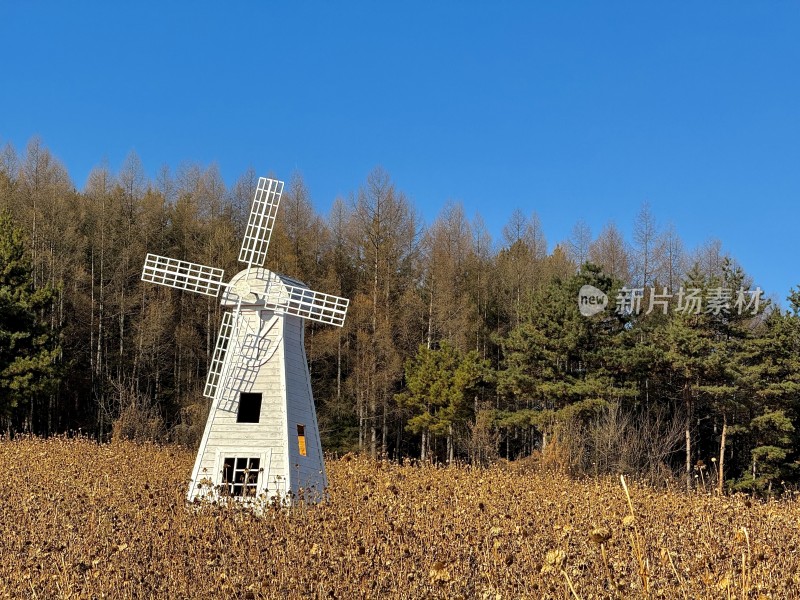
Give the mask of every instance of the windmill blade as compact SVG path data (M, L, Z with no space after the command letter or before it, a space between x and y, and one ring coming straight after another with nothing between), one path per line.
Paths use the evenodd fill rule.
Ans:
M214 351L210 365L204 390L203 395L210 398L214 398L218 388L223 378L223 371L226 353L231 342L232 335L234 330L235 320L233 312L224 312Z
M250 266L263 266L283 189L284 182L263 177L259 179L238 260Z
M152 254L147 254L142 273L141 280L149 282L216 297L222 285L222 278L225 270Z
M270 307L280 309L287 313L322 323L342 327L349 303L348 299L311 290L307 288L296 286L286 283L288 278L284 278L282 285L271 285L265 297L265 304Z

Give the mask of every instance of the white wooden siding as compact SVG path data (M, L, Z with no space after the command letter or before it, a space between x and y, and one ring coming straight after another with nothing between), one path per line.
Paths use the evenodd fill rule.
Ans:
M259 343L259 347L268 347L273 351L266 362L232 352L228 352L223 370L224 380L220 382L220 391L213 405L199 450L193 475L193 482L208 476L216 486L221 482L222 474L219 465L219 456L259 456L261 452L268 452L270 457L269 464L260 484L265 486L269 494L276 490L284 494L287 486L287 466L285 446L286 431L285 386L283 379L283 332L282 319L267 311L242 309L241 315L242 323L235 332L239 339L235 340L238 346L242 343L241 337L255 331L262 332L266 339ZM236 423L240 392L262 393L261 413L258 423ZM197 488L193 485L189 492L189 499L193 498ZM259 453L249 455L255 448Z
M286 370L287 396L288 445L291 488L296 495L301 487L307 496L321 496L327 484L311 387L307 361L304 348L304 333L303 322L300 318L287 316L284 331L284 346ZM305 429L306 456L301 456L299 452L297 429L298 424L303 425Z
M260 483L270 496L275 492L285 494L289 489L295 494L303 487L307 496L321 496L327 483L304 345L304 326L301 318L290 315L274 315L272 311L242 308L243 326L234 333L240 337L257 330L266 338L258 342L259 348L269 348L268 360L262 361L252 354L245 356L230 351L226 356L219 392L214 400L198 454L192 478L194 483L207 476L217 486L222 480L220 456L270 456ZM262 393L260 418L258 423L236 423L240 392ZM297 424L305 426L307 456L298 454ZM188 494L191 501L198 490L193 484Z

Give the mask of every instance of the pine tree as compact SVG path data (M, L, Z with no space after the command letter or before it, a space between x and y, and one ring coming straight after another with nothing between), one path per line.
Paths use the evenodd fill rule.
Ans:
M455 426L465 424L471 409L467 396L473 393L480 382L485 379L486 361L479 360L477 352L473 350L465 354L446 342L442 342L438 349L430 349L424 344L419 346L417 354L405 363L406 391L396 396L398 403L412 414L407 425L408 430L421 436L421 460L428 458L428 449L431 444L431 436L446 437L448 461L454 458L454 445L453 434Z
M15 226L9 213L0 213L0 416L7 418L13 415L15 409L32 408L34 399L48 393L57 381L55 361L59 351L57 335L42 318L52 306L54 299L53 290L46 286L34 290L32 265L26 256L21 230ZM28 410L24 419L28 428L32 427L32 410Z
M615 285L614 280L602 273L598 266L586 263L580 272L565 280L556 279L535 295L529 310L529 317L500 340L503 353L502 365L497 374L498 395L508 400L498 425L507 429L508 436L518 437L519 427L530 446L545 446L552 415L572 405L587 402L616 400L629 392L615 384L612 372L605 357L611 345L614 334L620 332L623 324L621 319L607 311L591 318L583 317L578 310L578 290L587 283L610 294Z
M739 354L740 385L744 394L751 400L747 417L751 419L741 427L743 450L750 447L750 455L740 451L738 469L743 475L733 488L750 491L764 491L774 484L797 476L796 454L793 450L797 445L797 422L800 415L800 359L797 354L800 350L800 298L794 290L790 296L791 312L772 311L759 326L756 334L747 340Z

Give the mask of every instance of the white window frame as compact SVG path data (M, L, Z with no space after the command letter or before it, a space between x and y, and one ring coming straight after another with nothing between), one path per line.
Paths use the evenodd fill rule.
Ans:
M217 449L216 453L215 468L215 487L224 485L223 478L225 460L234 460L243 458L250 459L259 459L259 471L257 477L255 498L265 491L269 478L272 449L251 449L239 447L222 447ZM226 497L232 498L238 500L246 500L254 498L249 496L235 496L231 495Z

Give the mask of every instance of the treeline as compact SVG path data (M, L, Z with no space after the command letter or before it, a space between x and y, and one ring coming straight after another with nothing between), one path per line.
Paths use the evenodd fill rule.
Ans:
M689 253L673 227L660 229L646 204L636 215L630 244L611 222L596 236L579 220L569 239L550 247L536 213L513 212L499 240L493 240L478 216L469 220L459 204L448 203L433 223L424 225L410 201L378 168L346 198L336 198L327 217L316 212L301 175L292 175L285 189L265 266L305 281L312 288L352 299L344 329L308 324L306 342L324 447L332 451L361 450L376 455L480 462L533 455L576 472L636 471L658 478L683 469L687 482L769 491L796 479L800 322L800 296L792 294L788 313L762 303L741 311L736 298L753 298L753 282L715 240ZM146 252L224 268L228 279L238 270L237 253L258 176L251 169L228 187L215 166L183 165L174 172L165 167L150 181L134 153L115 174L105 165L93 170L83 191L76 190L65 169L37 139L21 153L8 144L0 156L0 209L6 213L0 250L0 356L0 417L6 431L45 434L77 430L96 436L156 437L191 444L199 439L208 409L202 390L222 312L218 300L139 282ZM585 284L607 293L610 306L593 316L580 315L578 293ZM686 289L706 300L696 311L675 309ZM641 288L625 306L623 288ZM668 309L659 303L672 295Z

